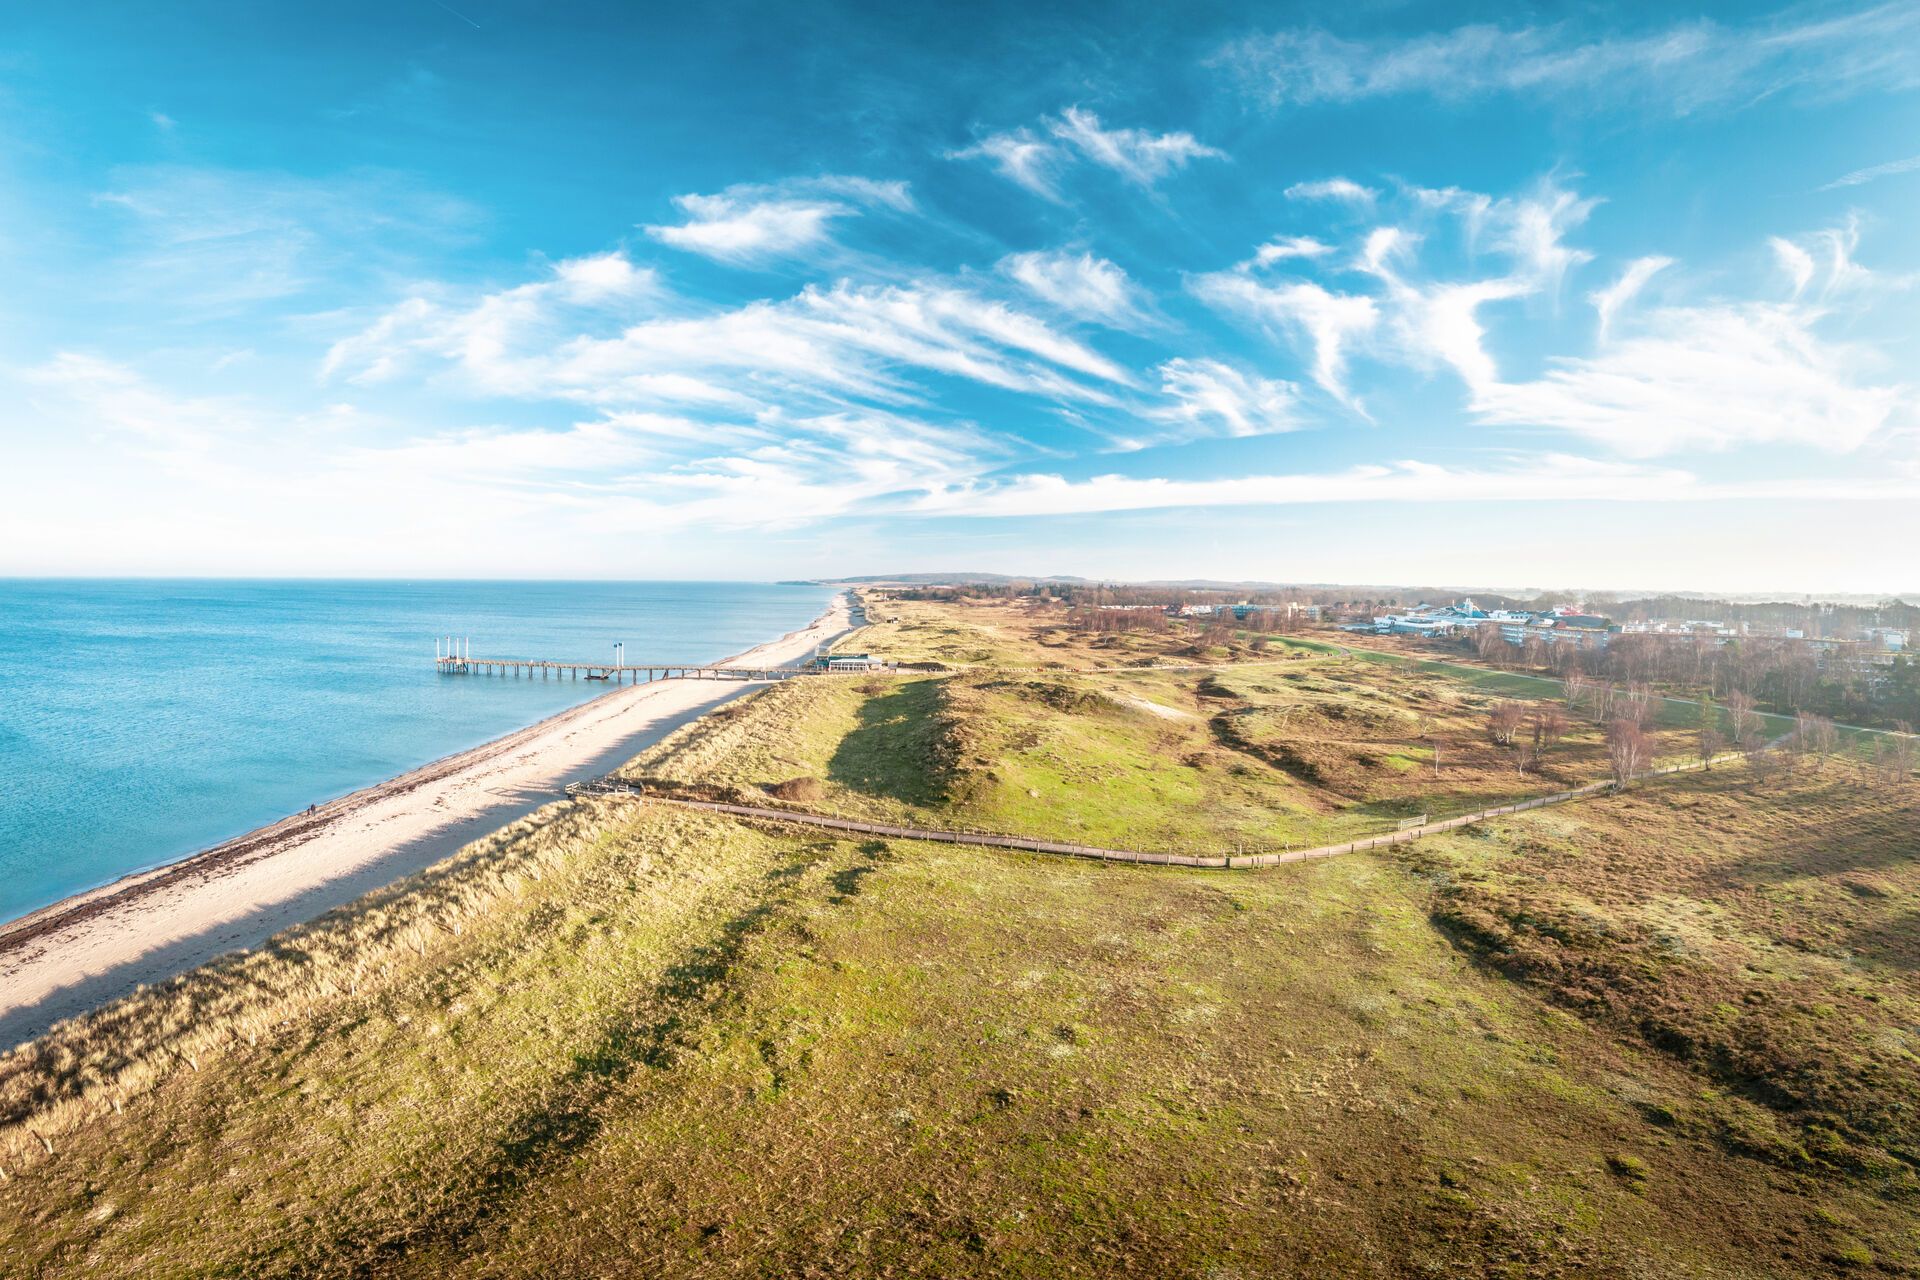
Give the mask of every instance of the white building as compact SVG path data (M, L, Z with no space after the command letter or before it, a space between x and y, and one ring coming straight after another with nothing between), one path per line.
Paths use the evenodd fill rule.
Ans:
M1891 652L1904 652L1910 643L1910 633L1904 629L1888 627L1871 627L1863 631L1863 638L1869 643Z

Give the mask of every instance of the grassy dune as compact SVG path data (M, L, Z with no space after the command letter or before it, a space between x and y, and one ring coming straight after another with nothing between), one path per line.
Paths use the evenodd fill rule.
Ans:
M1912 1273L1920 1180L1915 786L1876 790L1841 762L1761 787L1726 769L1366 855L1260 874L1144 870L913 842L831 841L618 798L562 803L359 905L59 1030L0 1063L0 1271L28 1275L610 1275L1783 1276ZM653 784L754 796L806 778L806 807L1130 841L1306 840L1598 774L1591 730L1572 733L1542 779L1521 776L1477 728L1488 692L1448 677L1302 649L1296 662L1211 671L1074 674L1103 651L1015 608L900 606L883 651L1059 662L1049 673L789 682L691 726L627 767ZM1128 660L1167 654L1178 639L1126 637Z

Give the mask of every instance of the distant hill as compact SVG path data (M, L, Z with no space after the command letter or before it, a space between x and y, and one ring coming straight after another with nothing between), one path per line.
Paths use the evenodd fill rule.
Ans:
M1023 583L1073 585L1104 585L1196 591L1239 592L1290 590L1326 593L1341 592L1359 600L1386 597L1452 599L1466 594L1486 603L1520 603L1550 595L1592 600L1595 604L1626 605L1687 600L1742 605L1776 604L1806 606L1816 603L1858 608L1903 607L1902 601L1920 597L1920 592L1874 595L1857 593L1743 592L1661 592L1635 589L1504 587L1482 585L1384 584L1254 580L1093 578L1060 574L1028 575L979 572L875 574L786 581L783 585L867 586L882 585L919 586L1005 585Z
M1069 575L1013 575L990 573L907 573L903 574L880 574L804 580L791 585L876 585L891 584L920 586L933 585L1004 585L1021 582L1083 584L1093 580Z

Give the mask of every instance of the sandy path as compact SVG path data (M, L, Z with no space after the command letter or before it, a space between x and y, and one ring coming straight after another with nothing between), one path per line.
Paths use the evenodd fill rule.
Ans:
M565 783L607 772L683 724L759 685L745 682L678 679L622 687L502 738L320 806L190 857L71 898L0 927L0 1051L39 1034L54 1023L234 949L248 946L426 866L555 799ZM848 598L841 597L812 625L728 660L744 665L774 666L798 662L852 626Z

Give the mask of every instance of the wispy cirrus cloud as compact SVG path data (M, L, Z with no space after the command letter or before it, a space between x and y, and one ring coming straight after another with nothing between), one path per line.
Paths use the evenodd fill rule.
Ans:
M1086 253L1036 251L1010 255L1000 261L999 269L1033 295L1068 314L1120 327L1139 322L1142 313L1139 291L1125 271L1111 261Z
M1569 431L1631 457L1791 443L1833 452L1855 451L1886 428L1912 390L1863 380L1869 354L1853 345L1821 339L1816 329L1821 312L1791 305L1752 303L1654 309L1636 321L1635 330L1592 357L1555 357L1543 377L1523 382L1484 381L1473 387L1469 411L1484 424Z
M400 302L359 331L336 340L328 350L319 369L322 381L340 378L367 385L392 380L422 357L454 362L466 371L478 391L518 395L527 389L526 371L518 353L596 315L628 316L637 305L659 298L658 274L635 264L619 251L560 261L544 279L463 299L417 294Z
M1662 256L1648 256L1634 260L1615 282L1590 294L1589 299L1597 312L1599 340L1604 343L1608 338L1614 317L1632 303L1653 276L1673 264L1673 259Z
M1797 298L1804 292L1816 274L1816 268L1812 256L1804 249L1785 237L1774 236L1769 238L1768 243L1781 270L1786 273L1793 286L1793 295Z
M1181 427L1177 438L1191 439L1214 435L1243 438L1298 430L1304 424L1299 412L1297 388L1291 382L1263 377L1217 359L1175 358L1158 366L1162 394L1170 403L1151 412L1154 419Z
M1087 159L1147 188L1196 159L1225 159L1226 153L1198 141L1184 130L1158 134L1135 128L1104 128L1098 115L1078 107L1068 107L1050 126L1052 133L1079 151Z
M1733 301L1628 309L1652 275L1675 265L1665 257L1643 257L1590 297L1600 320L1599 349L1591 354L1549 354L1544 372L1530 380L1505 377L1489 344L1483 307L1554 292L1562 276L1591 257L1566 241L1593 203L1564 190L1545 188L1524 198L1429 202L1494 229L1493 245L1507 260L1507 272L1463 279L1433 278L1420 268L1419 240L1390 225L1367 233L1350 269L1376 282L1373 289L1339 293L1314 281L1265 279L1246 267L1193 280L1195 294L1223 311L1272 326L1310 348L1316 383L1356 411L1365 412L1362 396L1347 374L1347 354L1358 343L1374 361L1425 370L1448 369L1461 380L1468 419L1484 426L1569 433L1630 457L1772 445L1806 446L1844 454L1885 436L1912 403L1912 388L1874 378L1876 354L1870 347L1822 336L1828 303ZM1778 236L1772 246L1794 278L1796 299L1819 278L1821 299L1884 292L1877 276L1854 260L1859 228L1852 220L1805 237L1812 250Z
M1287 187L1283 194L1292 200L1327 200L1371 207L1379 193L1375 190L1345 177L1334 177L1327 179L1298 182Z
M1821 192L1861 185L1888 177L1896 176L1920 170L1920 155L1854 170L1820 187Z
M987 159L1002 176L1049 200L1061 201L1059 179L1064 170L1075 161L1086 161L1110 170L1147 189L1198 159L1227 159L1225 152L1203 143L1186 131L1158 133L1131 127L1106 128L1097 114L1074 105L1039 124L1044 135L1029 126L990 135L968 148L946 153L950 159Z
M1292 259L1321 259L1335 251L1332 246L1315 237L1300 235L1279 237L1259 246L1252 257L1240 264L1238 269L1245 270L1268 267Z
M928 281L899 285L841 283L808 287L785 300L760 300L731 308L690 310L684 299L664 307L651 272L627 264L624 287L608 293L608 280L622 274L617 266L584 267L577 261L557 265L549 278L463 300L414 295L331 346L321 376L365 383L386 381L424 360L447 366L477 392L525 397L552 397L612 406L649 407L663 403L772 407L854 396L895 406L933 397L915 376L944 375L1008 391L1088 404L1113 403L1109 387L1129 387L1135 379L1128 369L1030 313L957 286ZM582 295L582 278L595 280L593 291Z
M736 264L751 264L800 254L820 248L831 240L831 224L875 207L910 213L914 206L905 182L879 182L858 177L830 176L772 184L745 184L714 195L687 194L675 197L674 203L687 217L683 223L645 226L644 230L653 239L677 249Z
M829 224L833 219L852 216L856 210L842 203L788 199L743 200L726 196L682 195L674 201L689 220L677 225L648 225L647 234L665 245L720 260L739 263L780 257L815 248L829 239Z
M1373 331L1380 319L1379 305L1370 297L1333 292L1315 282L1297 280L1274 283L1260 282L1243 272L1235 271L1200 275L1188 283L1192 292L1209 305L1265 327L1302 338L1312 349L1312 378L1328 394L1359 412L1365 411L1346 383L1346 360L1353 341Z
M1500 468L1459 468L1410 460L1359 466L1336 472L1255 475L1195 480L1103 475L1075 481L1056 474L1025 474L1003 481L966 485L932 493L912 504L914 512L982 518L1071 514L1232 505L1287 505L1362 502L1616 501L1698 498L1712 495L1688 472L1553 454L1515 459Z
M116 168L108 187L94 195L92 204L121 218L106 240L119 260L115 278L120 289L165 299L173 309L228 312L337 288L347 280L406 267L418 256L466 240L480 220L480 213L465 202L425 189L403 174L364 169L327 178L182 165L154 165Z
M1791 9L1757 22L1731 26L1700 19L1636 32L1588 33L1573 25L1506 27L1478 24L1404 37L1344 38L1319 28L1293 28L1231 41L1211 61L1236 79L1244 91L1271 106L1328 104L1410 94L1457 101L1495 93L1575 97L1585 108L1601 101L1638 107L1654 103L1681 114L1781 93L1826 99L1875 90L1898 91L1920 85L1920 12L1907 4L1891 3L1833 17L1813 17Z
M131 441L130 447L146 456L163 458L206 453L226 439L251 433L258 418L256 410L233 398L176 395L159 388L128 365L85 352L63 351L41 364L22 370L20 377L31 393L59 402L62 410L89 424L89 430Z
M559 428L488 427L436 433L396 444L351 449L333 461L337 468L432 486L450 479L513 494L539 487L560 494L575 516L603 530L662 532L677 529L783 528L847 514L884 499L908 497L965 482L1006 460L1006 445L969 425L944 425L868 408L811 414L768 413L750 422L730 423L648 413L614 412Z
M1037 136L1030 128L1023 128L989 135L970 147L946 152L947 158L953 160L985 159L1003 177L1035 194L1056 202L1062 198L1057 184L1058 174L1068 158L1060 149Z

